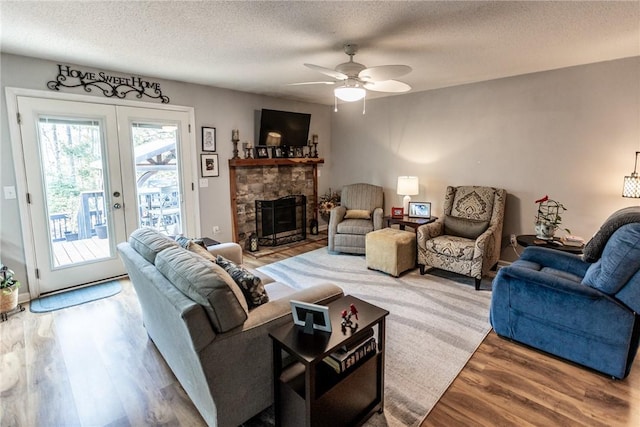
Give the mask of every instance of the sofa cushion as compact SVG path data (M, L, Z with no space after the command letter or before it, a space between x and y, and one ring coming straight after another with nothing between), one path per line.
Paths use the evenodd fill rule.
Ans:
M344 219L363 219L367 220L371 218L371 212L368 210L352 209L348 209L346 212Z
M480 235L486 231L489 225L489 220L477 220L457 217L449 215L445 215L444 220L444 233L450 235L476 240Z
M610 238L603 251L600 259L589 267L583 280L583 283L610 295L616 294L630 279L640 268L640 223L633 223L624 225L616 230Z
M175 241L151 228L140 228L131 233L129 239L129 243L133 248L137 252L149 262L155 264L156 255L161 251L169 247L180 247Z
M614 232L623 225L636 222L640 222L640 207L636 206L632 206L618 210L611 215L603 224L593 237L588 241L583 250L583 259L587 262L594 262L599 259L609 239Z
M373 222L369 220L357 219L346 219L337 225L337 232L340 234L349 234L364 235L374 230Z
M254 275L244 268L219 255L216 258L217 264L221 267L232 277L235 282L242 290L248 304L249 308L254 308L269 301L269 298L267 294L260 278Z
M242 325L248 317L248 313L236 296L232 288L235 284L225 271L217 265L195 254L176 245L165 249L156 256L156 268L182 292L194 301L203 306L215 331L219 333L223 333Z
M438 236L425 242L426 250L442 255L468 261L473 259L475 247L475 242L472 240L456 236Z

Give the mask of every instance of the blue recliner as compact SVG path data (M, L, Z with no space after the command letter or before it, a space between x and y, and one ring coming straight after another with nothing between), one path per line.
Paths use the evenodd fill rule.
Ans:
M623 210L611 216L585 248L585 259L595 262L584 261L582 257L550 249L535 247L527 247L520 258L510 266L501 269L494 280L490 318L493 327L498 335L530 346L617 378L623 378L628 375L638 347L640 328L640 289L640 220L640 210Z

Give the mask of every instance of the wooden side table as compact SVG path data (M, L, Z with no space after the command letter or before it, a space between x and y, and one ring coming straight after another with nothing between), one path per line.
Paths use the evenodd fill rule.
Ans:
M390 216L386 216L382 219L386 222L386 227L389 227L394 224L398 224L400 229L401 230L405 230L405 227L410 227L416 230L419 226L430 223L434 222L439 218L434 216L427 218L410 218L406 215L401 218L395 218Z
M524 247L533 246L543 247L548 248L579 255L583 253L584 245L579 247L566 245L561 244L560 239L555 237L553 241L546 241L539 239L534 235L516 235L516 240L519 245Z
M344 296L328 305L332 328L332 333L317 331L313 335L305 334L302 328L292 323L273 330L269 335L272 339L273 347L274 401L276 426L347 426L360 425L375 412L383 413L384 403L385 321L388 311L351 296ZM358 340L366 336L370 329L376 327L378 351L369 358L347 371L339 374L322 360L334 352L350 340ZM358 328L354 331L348 328L344 331L341 326L341 311L349 308L350 304L354 304L358 311ZM283 350L296 360L285 368L283 363Z

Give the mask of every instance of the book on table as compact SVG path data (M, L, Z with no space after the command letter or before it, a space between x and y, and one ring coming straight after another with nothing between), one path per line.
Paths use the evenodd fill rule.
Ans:
M361 344L349 350L342 349L332 353L324 359L324 362L331 367L338 373L342 373L359 364L370 357L372 355L376 353L377 349L376 339L372 336Z

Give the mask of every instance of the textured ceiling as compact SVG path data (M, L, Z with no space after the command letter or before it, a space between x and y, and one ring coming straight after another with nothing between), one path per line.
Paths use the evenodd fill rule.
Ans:
M414 71L400 79L419 91L583 64L640 55L640 1L460 2L353 2L302 2L132 1L11 1L0 0L0 47L5 52L153 77L171 79L325 104L333 103L332 86L287 86L288 83L331 79L304 67L303 62L332 68L348 59L341 46L348 42L360 44L355 60L369 67L390 64L408 64ZM369 92L372 98L386 95Z

